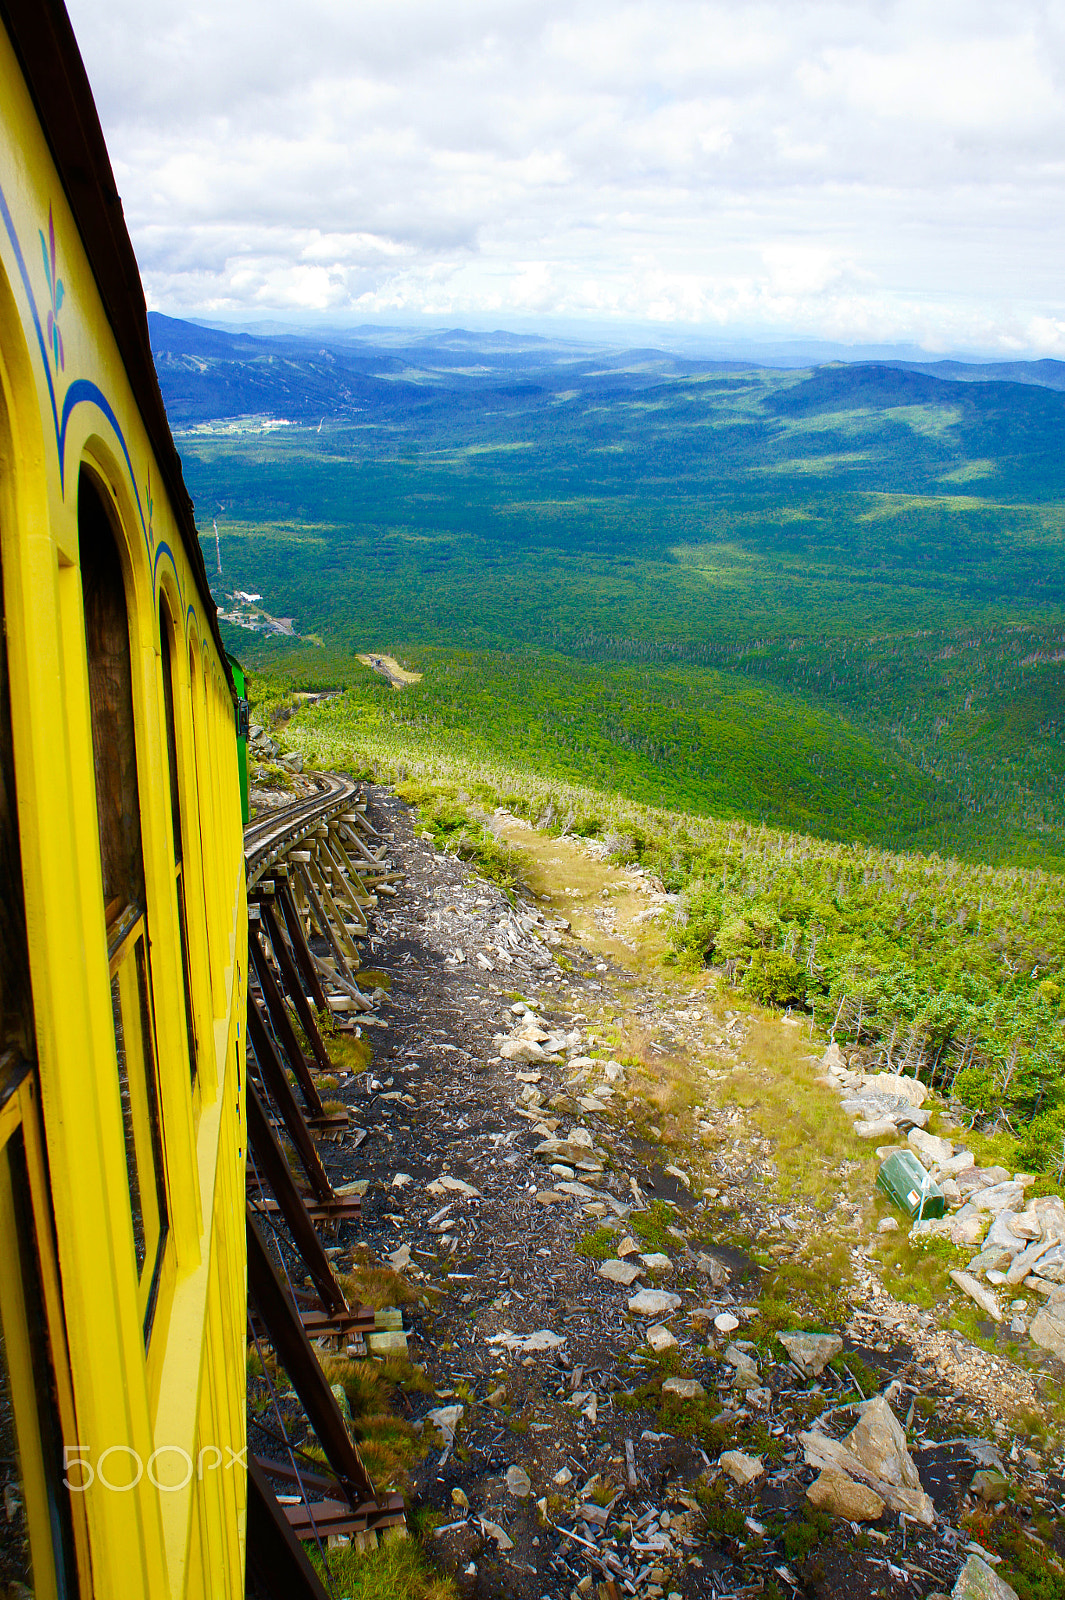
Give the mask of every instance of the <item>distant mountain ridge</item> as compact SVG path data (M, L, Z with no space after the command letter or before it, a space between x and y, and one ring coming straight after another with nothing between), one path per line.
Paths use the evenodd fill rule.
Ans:
M610 400L657 385L751 372L780 373L780 389L765 400L767 414L799 416L824 411L977 401L971 385L1065 391L1065 362L1050 360L995 363L872 361L774 368L743 361L690 359L655 347L624 348L496 331L484 334L458 328L420 333L401 330L356 329L350 335L231 331L152 313L148 315L153 352L171 424L179 429L210 421L265 414L303 423L354 417L366 411L399 414L430 410L436 403L546 405L575 391Z
M884 361L883 366L903 366L912 371L924 373L935 378L967 382L1011 382L1065 390L1065 362L1050 358L1031 361L1012 361L997 363L970 363L947 359L926 363Z

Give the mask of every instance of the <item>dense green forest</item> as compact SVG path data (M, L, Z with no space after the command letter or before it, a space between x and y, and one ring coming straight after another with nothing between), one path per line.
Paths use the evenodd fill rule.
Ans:
M863 1044L884 1067L914 1072L1015 1137L1014 1162L1055 1175L1065 1161L1065 1041L1062 979L1065 968L1065 898L1058 874L889 851L639 803L629 783L603 786L567 781L534 743L521 750L531 724L516 714L514 746L508 758L498 756L495 737L481 737L474 717L457 733L415 712L415 690L393 691L381 678L367 679L304 710L286 724L286 739L319 764L398 780L402 794L419 804L436 837L463 854L498 865L498 850L478 817L500 804L551 831L599 838L619 863L638 862L653 869L679 901L666 915L674 960L691 970L710 964L762 1003L803 1007L841 1041ZM291 665L252 677L258 715L293 707Z
M216 519L223 567L216 592L254 591L272 616L294 618L295 638L227 628L227 638L270 693L329 686L344 692L298 718L292 734L310 754L497 798L611 837L619 855L651 862L683 899L672 937L678 962L711 961L763 1000L808 1006L825 1022L962 1093L974 1112L1009 1117L1032 1164L1048 1165L1062 1145L1062 870L1065 866L1065 396L1058 362L983 369L862 363L783 371L491 336L353 338L330 344L240 337L156 320L152 337L213 574ZM361 651L391 652L424 676L398 693L356 661Z
M267 609L323 643L342 683L357 651L397 651L426 671L410 712L447 729L471 728L509 754L524 722L529 751L564 774L624 785L647 800L799 826L816 834L1037 866L1065 863L1065 757L1060 716L1065 677L1065 394L1030 383L953 381L890 366L827 367L813 372L725 371L649 357L591 363L557 348L505 352L506 370L474 365L465 345L442 367L362 354L353 409L266 433L195 423L179 439L203 527L217 516L226 589L261 592ZM288 644L234 631L233 642L252 662L301 661ZM299 365L270 357L295 391Z

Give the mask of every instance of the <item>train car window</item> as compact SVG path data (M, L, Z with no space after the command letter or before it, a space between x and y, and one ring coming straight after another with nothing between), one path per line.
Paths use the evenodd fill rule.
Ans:
M194 642L190 639L188 656L189 678L189 696L195 780L194 784L201 851L200 869L205 921L203 932L211 965L213 994L217 931L213 908L210 865L215 839L212 820L205 809L210 800L204 773L209 772L208 755L204 750L205 704L202 668Z
M34 1036L16 799L6 647L0 642L0 1101L4 1095L6 1081L16 1081L34 1054ZM0 618L3 614L3 585L0 573Z
M115 1036L140 1305L145 1341L149 1339L168 1227L168 1210L160 1119L141 838L129 626L121 562L110 520L90 475L83 471L79 483L79 540L100 841Z
M188 942L182 821L175 710L174 671L175 658L172 646L173 624L164 601L160 609L160 641L170 786L170 796L174 846L176 903L180 934L187 1041L191 1079L195 1082L197 1069L197 1049L192 996L191 971Z

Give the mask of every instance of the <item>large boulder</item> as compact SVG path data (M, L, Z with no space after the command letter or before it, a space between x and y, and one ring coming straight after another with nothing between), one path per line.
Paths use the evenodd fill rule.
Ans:
M1024 1200L1024 1192L1021 1185L1011 1180L1007 1180L992 1186L975 1190L968 1196L968 1203L982 1211L986 1211L995 1216L1008 1209L1016 1212L1023 1208Z
M1044 1240L1038 1240L1031 1243L1012 1259L1006 1270L1006 1282L1011 1285L1021 1284L1030 1272L1037 1272L1042 1276L1043 1270L1041 1263L1045 1261L1053 1267L1056 1263L1056 1257L1061 1253L1061 1247Z
M807 1489L807 1498L815 1509L852 1521L877 1521L884 1514L885 1502L869 1485L855 1481L842 1472L825 1468Z
M1058 1194L1037 1198L1032 1204L1031 1208L1039 1218L1042 1230L1042 1237L1053 1240L1059 1243L1065 1241L1065 1202Z
M712 1287L721 1290L727 1286L732 1270L716 1256L706 1253L699 1253L696 1260L696 1269L699 1273L708 1278Z
M957 1580L952 1593L952 1600L1019 1600L1017 1592L994 1572L992 1568L985 1560L973 1553L969 1557Z
M1065 1362L1065 1298L1059 1300L1056 1296L1037 1312L1030 1325L1029 1331L1031 1339L1050 1352Z
M1065 1283L1065 1246L1059 1244L1054 1246L1039 1260L1036 1270L1040 1276L1047 1281L1059 1284Z
M995 1186L1010 1179L1011 1175L1005 1168L995 1167L984 1169L972 1165L954 1175L963 1193L969 1194L975 1191Z
M997 1271L1006 1272L1017 1259L1011 1251L998 1246L986 1246L969 1262L969 1271L973 1273L985 1273L989 1271Z
M842 1441L837 1441L815 1430L798 1435L807 1463L822 1471L829 1470L868 1484L891 1509L902 1512L929 1526L936 1520L932 1502L922 1488L917 1470L906 1447L905 1436L885 1398L877 1396L860 1406L859 1422Z
M540 1044L530 1038L512 1038L504 1041L500 1048L500 1055L504 1060L525 1062L544 1061L545 1053Z
M1012 1257L1024 1250L1028 1241L1015 1233L1013 1225L1017 1214L1008 1208L996 1214L984 1241L984 1249L1005 1249Z
M908 1142L927 1169L940 1165L950 1159L954 1148L952 1142L930 1134L922 1128L913 1127L907 1136Z
M1026 1242L1034 1242L1039 1241L1045 1237L1045 1232L1041 1218L1031 1204L1027 1209L1019 1213L1014 1213L1012 1224L1012 1230L1016 1236Z
M927 1086L913 1077L885 1072L874 1074L864 1075L864 1085L875 1092L895 1096L901 1099L906 1099L913 1107L922 1107L928 1096Z
M591 1134L582 1128L574 1128L566 1138L548 1138L537 1146L534 1153L549 1164L553 1162L562 1162L586 1172L602 1171L602 1162L595 1152Z

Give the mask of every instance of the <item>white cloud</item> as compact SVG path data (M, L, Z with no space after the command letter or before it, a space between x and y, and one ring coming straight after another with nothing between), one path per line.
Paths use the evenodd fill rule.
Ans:
M1065 171L1065 0L509 0L398 0L372 7L347 0L204 0L178 8L153 0L69 0L152 304L179 314L309 310L335 315L554 316L702 323L722 330L860 340L912 339L936 347L1061 350L1065 313L1062 261Z

